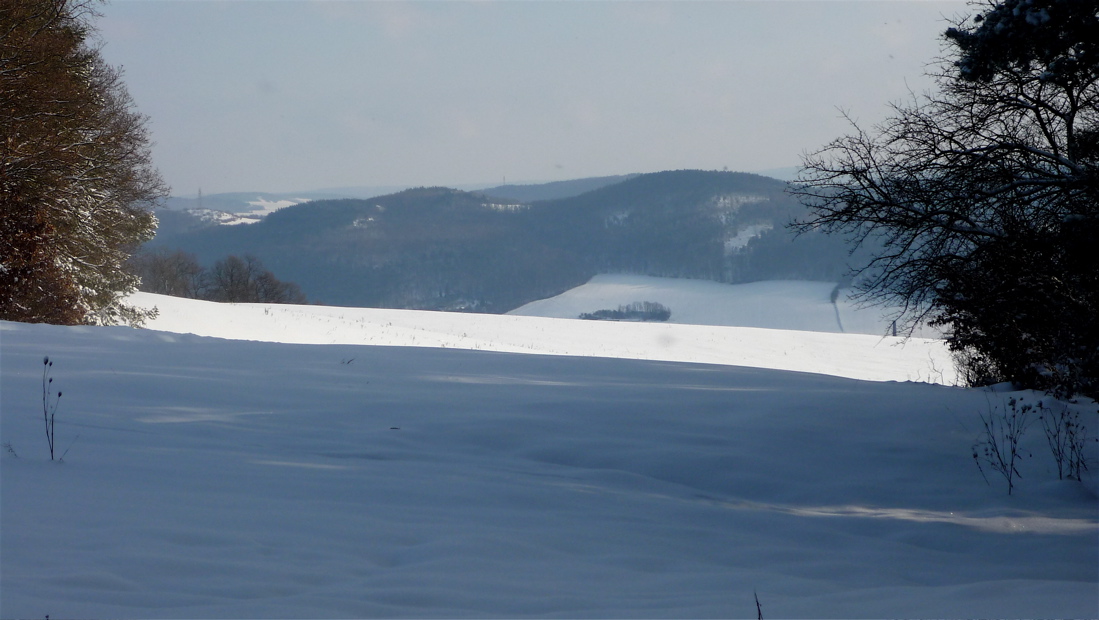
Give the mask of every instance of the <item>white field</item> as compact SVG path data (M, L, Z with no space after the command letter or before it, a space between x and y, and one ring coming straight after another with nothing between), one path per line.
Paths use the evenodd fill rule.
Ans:
M508 314L560 318L577 318L581 314L641 301L660 302L672 310L669 323L721 326L751 327L790 330L877 335L891 335L891 316L895 308L859 305L850 299L851 290L842 289L835 304L830 301L834 283L806 281L771 281L732 285L703 280L678 279L623 275L599 275L586 284L553 298L532 302ZM930 328L922 327L914 336L938 338L942 335Z
M766 617L1094 617L1099 615L1099 498L1095 480L1060 481L1039 426L1028 431L1014 495L994 473L986 484L970 456L984 414L1010 396L1034 401L1037 396L887 380L916 374L921 357L871 336L755 328L620 324L511 316L441 315L341 308L237 306L140 296L163 311L151 330L0 324L0 616L157 618L532 617L756 617L755 593ZM53 360L51 389L63 390L54 428L64 463L49 460L42 415L43 355ZM723 345L739 349L717 364L614 357L714 355ZM1099 424L1093 408L1082 413L1094 436ZM486 350L504 347L541 356Z
M599 276L592 282L554 298L529 304L506 315L490 315L337 307L254 304L227 305L139 293L132 299L138 306L158 308L160 316L148 324L151 329L223 338L305 344L353 344L435 347L576 356L587 356L705 363L812 372L877 381L927 381L953 385L958 380L949 352L939 339L883 336L889 326L881 308L859 309L846 300L838 303L840 319L851 334L840 334L836 307L828 300L833 284L816 282L768 282L733 286L704 281L622 276ZM563 320L584 313L634 301L658 301L673 308L669 323L643 323Z

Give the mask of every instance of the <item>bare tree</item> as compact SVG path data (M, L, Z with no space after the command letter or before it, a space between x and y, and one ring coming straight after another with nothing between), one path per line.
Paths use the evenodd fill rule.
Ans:
M204 270L198 262L195 255L180 250L172 251L162 248L158 248L150 250L142 248L131 256L128 264L131 271L141 279L140 290L147 292L187 298L199 298L202 286Z
M280 281L269 271L264 271L255 279L255 286L258 302L286 304L304 304L308 301L296 283Z
M255 279L261 272L258 266L258 260L250 256L243 258L232 255L224 259L217 261L207 273L205 288L205 297L213 301L236 303L257 301L253 285Z
M1004 378L1047 389L1095 393L1099 380L1099 295L1094 245L1099 236L1099 10L1094 0L1009 0L982 3L985 13L959 21L944 35L953 52L932 70L939 91L913 97L909 103L893 106L894 116L869 132L860 128L804 158L804 169L794 191L811 209L811 216L795 225L801 232L817 229L848 234L857 242L882 241L885 247L861 271L860 286L864 297L901 304L909 328L923 319L950 326L950 345L956 350L975 350L980 358L990 360Z
M259 259L251 255L240 257L233 255L216 262L206 275L205 292L204 296L212 301L242 303L286 303L305 304L307 300L296 284L281 281L265 268Z

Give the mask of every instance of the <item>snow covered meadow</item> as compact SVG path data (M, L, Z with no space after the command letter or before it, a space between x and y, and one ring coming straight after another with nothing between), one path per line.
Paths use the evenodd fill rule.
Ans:
M526 309L502 317L325 307L229 306L152 296L135 298L162 311L147 330L0 324L0 617L684 617L755 617L757 593L764 617L1093 617L1099 615L1099 502L1095 481L1059 481L1041 429L1031 427L1014 495L995 477L987 485L970 457L981 418L1013 394L953 387L953 369L937 341L881 338L886 326L828 302L829 285L805 283L770 284L782 303L718 301L712 296L653 292L676 284L608 279ZM641 300L665 302L681 324L626 324L551 318L571 303L585 311ZM55 434L64 463L50 462L43 430L41 387L44 355L54 361L52 387L62 391ZM725 324L704 323L702 315L726 303ZM767 290L741 289L742 301Z

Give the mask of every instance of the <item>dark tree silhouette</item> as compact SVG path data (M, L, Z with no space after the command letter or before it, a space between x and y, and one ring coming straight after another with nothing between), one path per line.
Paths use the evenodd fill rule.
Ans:
M1000 378L1060 393L1080 392L1095 396L1099 390L1099 297L1095 246L1099 236L1099 6L1092 0L1009 0L984 4L985 13L958 22L944 34L952 52L933 72L939 90L894 107L894 116L871 132L860 129L805 157L804 170L795 191L811 209L811 216L797 224L801 231L821 229L851 234L857 242L884 242L862 272L861 286L865 296L905 304L910 326L921 319L948 326L950 347L986 364Z
M205 274L204 297L213 301L240 303L270 303L303 304L308 302L296 284L279 280L254 256L246 255L242 258L232 255L218 262Z

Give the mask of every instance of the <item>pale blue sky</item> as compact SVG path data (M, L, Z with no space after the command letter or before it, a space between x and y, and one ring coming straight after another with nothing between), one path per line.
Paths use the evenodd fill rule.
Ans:
M108 62L124 66L126 82L141 111L151 117L155 161L176 195L238 191L285 192L344 186L460 185L542 181L683 168L757 170L797 165L800 156L847 131L838 110L848 110L865 125L881 121L889 104L931 85L921 73L939 52L944 19L971 12L963 2L900 1L618 2L450 2L113 0L98 21Z

